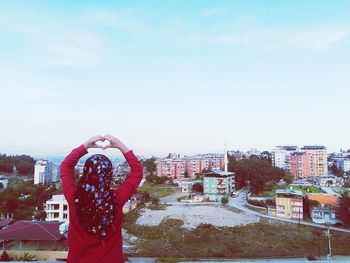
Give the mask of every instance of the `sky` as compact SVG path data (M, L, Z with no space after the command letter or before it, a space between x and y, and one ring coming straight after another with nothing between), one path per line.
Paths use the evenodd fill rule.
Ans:
M324 145L331 151L350 148L349 98L350 92L350 1L333 0L265 1L198 0L150 1L6 1L0 0L0 153L54 156L66 154L96 134L113 134L141 156L162 155L172 152L187 154L224 151L225 138L229 149L247 150L251 148L270 150L276 145Z

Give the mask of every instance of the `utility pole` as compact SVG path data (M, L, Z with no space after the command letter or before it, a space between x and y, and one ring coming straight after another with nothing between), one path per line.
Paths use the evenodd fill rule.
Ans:
M329 262L332 258L331 242L331 236L330 231L329 224L328 222L326 223L328 228L327 231L326 235L328 238L328 251L329 253L327 255L327 259Z

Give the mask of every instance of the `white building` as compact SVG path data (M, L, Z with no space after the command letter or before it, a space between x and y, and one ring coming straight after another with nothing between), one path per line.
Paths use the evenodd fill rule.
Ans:
M34 184L46 183L44 182L46 181L45 179L47 171L47 165L48 161L46 160L38 160L35 165L34 172Z
M298 147L296 146L276 146L276 148L272 150L272 165L283 169L288 170L290 169L290 157L291 153L298 151Z
M34 170L34 184L38 184L43 183L43 184L53 182L59 182L60 180L60 170L59 166L52 163L46 160L38 160L35 165Z
M0 182L2 185L2 189L6 189L8 186L8 179L6 179L2 176L0 176Z
M53 198L45 202L45 211L47 215L46 217L46 221L59 221L61 222L68 221L69 217L68 203L63 194L59 195L54 195L51 197Z
M316 183L321 186L338 187L343 187L344 183L344 178L340 177L332 176L320 176L316 177Z
M337 167L345 172L350 172L350 157L345 157L347 158L340 158L336 159L336 163Z
M341 223L341 222L337 217L337 209L335 206L327 205L322 205L318 207L313 207L310 212L312 220L314 223L323 224L334 224Z

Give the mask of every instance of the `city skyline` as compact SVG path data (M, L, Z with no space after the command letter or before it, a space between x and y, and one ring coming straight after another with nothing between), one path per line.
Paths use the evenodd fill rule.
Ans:
M120 138L139 155L164 155L170 152L189 154L223 151L226 137L228 149L237 150L270 150L277 145L325 145L329 153L350 147L350 125L347 119L347 102L350 95L349 84L350 58L350 2L318 1L202 1L151 2L139 1L97 2L93 1L57 2L33 1L18 2L2 1L0 5L0 77L1 105L0 154L30 154L36 156L63 156L93 135L110 133ZM108 149L107 154L116 153Z

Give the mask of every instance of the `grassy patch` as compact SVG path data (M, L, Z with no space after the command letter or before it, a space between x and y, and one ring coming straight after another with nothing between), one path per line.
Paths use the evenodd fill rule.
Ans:
M183 221L175 219L171 219L163 220L161 224L157 226L145 226L135 225L140 210L136 209L125 216L124 227L129 233L138 237L136 256L142 256L162 258L198 258L258 258L265 257L269 258L284 257L300 257L305 258L311 255L318 257L318 245L320 248L321 256L326 256L328 247L328 240L323 231L321 236L316 235L313 227L268 220L264 220L260 223L230 228L226 227L215 227L209 224L203 224L195 229L190 230L182 227ZM335 232L331 231L332 235L332 246L334 255L350 255L350 243L348 242L350 234Z
M156 204L158 205L153 205L147 206L148 209L153 210L164 210L170 205L162 204Z
M289 189L298 190L302 191L304 194L309 193L325 193L322 189L317 187L311 186L289 186Z
M174 193L175 192L175 188L165 184L159 185L155 185L147 183L144 184L144 185L138 188L138 192L142 193L143 192L147 192L151 194L153 196L161 198L164 197L168 196Z

